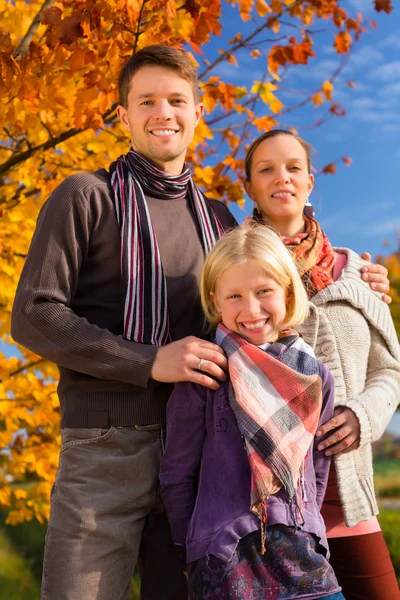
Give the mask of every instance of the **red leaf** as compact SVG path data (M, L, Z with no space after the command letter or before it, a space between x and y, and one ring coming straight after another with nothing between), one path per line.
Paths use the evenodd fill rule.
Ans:
M388 14L392 11L393 7L391 0L374 0L375 8L377 12L383 11L387 13Z
M322 170L322 173L327 174L335 174L336 172L336 165L333 163L329 163L329 164L325 166Z
M49 25L56 25L60 23L61 21L62 13L61 9L55 6L54 6L47 9L43 12L42 23L42 24Z

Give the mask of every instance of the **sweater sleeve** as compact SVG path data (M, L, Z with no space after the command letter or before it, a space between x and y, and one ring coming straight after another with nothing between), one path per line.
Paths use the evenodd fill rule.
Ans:
M206 405L207 391L204 387L190 383L177 383L167 405L167 438L166 449L161 462L160 477L161 493L171 528L173 541L180 549L182 556L185 556L186 540L189 525L195 505L197 494L199 472L206 429Z
M329 436L329 433L324 436L319 438L315 437L313 446L314 464L316 483L316 497L318 508L321 509L326 490L331 460L331 458L325 455L324 450L318 451L317 447L319 443ZM317 429L333 417L334 405L334 380L332 375L327 368L320 364L321 372L323 380L322 395L322 408Z
M106 189L106 185L85 186L81 183L88 175L72 176L59 185L42 208L17 290L12 313L12 336L15 341L41 356L63 367L103 379L110 379L146 387L158 347L128 341L106 329L100 327L75 313L70 307L78 285L79 273L89 252L91 221L90 206L96 205L100 207L103 201L101 189Z
M364 390L357 396L341 401L340 405L350 408L356 415L360 422L361 432L360 447L380 439L399 403L400 377L400 361L391 354L385 341L375 328L371 326L371 345L368 359L367 376Z

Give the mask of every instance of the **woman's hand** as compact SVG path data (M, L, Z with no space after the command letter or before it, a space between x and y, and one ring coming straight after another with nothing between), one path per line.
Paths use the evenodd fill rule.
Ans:
M393 299L388 294L390 287L390 282L387 276L389 271L382 265L374 263L366 265L362 268L362 280L369 282L371 289L382 293L382 300L389 305ZM371 262L371 255L368 253L364 253L360 255L365 261Z
M360 436L361 432L359 420L353 411L348 408L339 406L334 411L334 417L322 426L316 433L316 437L320 437L326 435L330 430L335 430L333 434L317 445L318 450L326 449L325 454L326 456L346 454L358 448L360 440Z

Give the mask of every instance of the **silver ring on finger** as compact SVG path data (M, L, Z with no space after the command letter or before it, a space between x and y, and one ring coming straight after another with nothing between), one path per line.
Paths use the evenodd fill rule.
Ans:
M203 364L204 360L205 359L200 359L199 362L198 366L198 370L201 371L202 369Z

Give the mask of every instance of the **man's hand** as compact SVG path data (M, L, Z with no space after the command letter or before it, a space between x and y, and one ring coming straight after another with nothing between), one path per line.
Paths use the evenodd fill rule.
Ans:
M316 437L320 437L335 429L335 432L317 446L318 450L325 450L325 456L345 454L359 447L360 437L361 432L358 418L351 409L343 407L337 407L334 411L334 417L322 426L316 433Z
M388 271L383 265L372 263L362 268L362 279L369 282L371 289L382 293L382 300L389 305L393 299L388 294L390 287L390 282L387 276L388 275ZM371 261L371 254L364 252L360 257L369 262Z
M151 376L154 380L162 382L172 382L189 381L202 385L211 389L218 389L220 384L207 375L208 374L213 376L221 381L226 381L227 360L224 353L220 347L213 343L191 336L174 342L162 347L158 350L154 364L151 372Z

